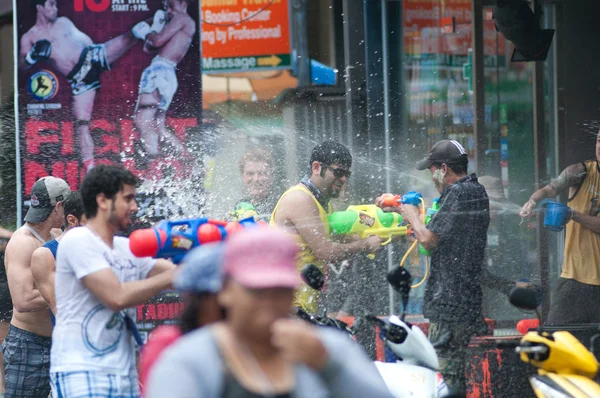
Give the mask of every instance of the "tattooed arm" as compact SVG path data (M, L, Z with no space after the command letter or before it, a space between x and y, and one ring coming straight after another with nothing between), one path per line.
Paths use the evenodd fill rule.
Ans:
M534 215L534 211L537 205L543 200L547 198L555 197L568 190L572 187L577 188L583 183L587 173L584 163L578 163L569 166L554 180L549 184L533 193L529 200L523 207L520 213L521 217L530 217Z

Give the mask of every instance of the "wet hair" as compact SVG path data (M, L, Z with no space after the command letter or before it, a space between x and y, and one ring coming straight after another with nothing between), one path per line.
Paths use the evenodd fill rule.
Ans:
M254 148L247 151L242 157L239 162L239 168L242 175L245 167L248 162L262 162L266 163L268 168L271 169L273 165L273 158L271 152L265 149L261 148Z
M309 167L312 168L312 164L316 161L328 166L334 164L338 164L342 167L349 169L352 164L352 156L346 146L334 141L326 141L314 148L311 155Z
M83 204L81 195L79 191L72 191L64 202L64 206L65 226L69 225L68 224L67 219L68 215L71 215L75 217L80 221L84 212Z
M132 172L120 166L108 165L100 165L95 167L87 174L82 183L80 188L85 214L88 218L92 218L96 216L98 210L97 195L104 194L106 198L113 199L117 193L121 191L125 185L137 185L137 179Z

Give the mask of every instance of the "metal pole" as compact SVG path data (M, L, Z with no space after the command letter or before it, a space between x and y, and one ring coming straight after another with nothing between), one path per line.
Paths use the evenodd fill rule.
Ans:
M293 0L292 4L293 10L294 30L295 42L296 46L295 51L297 70L298 88L306 88L311 86L310 63L308 47L307 30L307 0Z
M13 0L13 24L14 28L13 35L13 52L15 69L14 76L14 101L15 123L15 145L16 155L15 159L16 165L16 183L17 215L17 223L16 227L20 228L22 224L22 206L23 202L22 193L22 183L20 147L20 134L19 111L19 93L20 91L18 83L18 68L16 67L18 64L18 37L17 33L18 29L17 12L17 1Z
M473 127L474 129L474 137L476 146L475 151L475 161L477 173L481 175L485 169L485 152L487 145L485 130L485 115L484 72L484 51L483 28L483 7L482 0L472 0L472 34L473 40L472 44L473 48L472 68L473 90L473 101L475 116Z
M385 186L386 192L391 193L391 163L390 116L390 87L389 76L388 43L387 10L387 0L382 0L381 9L382 50L383 72L383 95L384 117L385 159ZM388 285L389 293L389 311L390 315L395 314L394 303L394 291L392 287ZM387 253L388 261L388 270L392 269L394 265L393 256L393 249L391 245L388 245Z
M533 111L534 133L534 150L536 190L542 187L546 183L548 176L546 161L547 157L546 140L545 112L544 83L544 61L538 61L534 63L533 78ZM544 292L549 292L550 285L549 280L549 250L547 232L543 225L543 217L538 215L536 234L536 238L538 250L538 270L540 277L542 287ZM542 306L542 316L545 321L549 310L550 300L549 294L544 294L544 300ZM541 4L541 0L533 0L534 11Z

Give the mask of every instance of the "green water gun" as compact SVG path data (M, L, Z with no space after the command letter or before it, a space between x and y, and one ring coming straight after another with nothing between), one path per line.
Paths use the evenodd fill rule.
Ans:
M424 224L426 225L431 221L432 217L436 214L440 207L438 198L435 198L432 203L432 207L427 209ZM420 254L426 256L430 256L430 251L426 250L422 245L419 245L419 250Z
M246 219L253 216L256 221L258 214L254 206L250 202L242 201L237 204L235 208L230 214L234 221L238 221Z
M411 233L409 227L405 225L400 215L392 212L387 213L375 205L358 205L356 206L349 206L347 210L331 213L328 218L330 231L330 235L357 235L363 238L373 235L378 236L385 241L381 245L388 245L394 236L405 236ZM369 254L368 258L374 258L374 254Z

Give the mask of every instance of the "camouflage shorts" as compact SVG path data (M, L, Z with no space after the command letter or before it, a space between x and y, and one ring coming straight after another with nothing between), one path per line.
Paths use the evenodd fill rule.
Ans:
M466 392L466 386L465 369L467 362L467 350L471 337L485 335L488 331L483 318L479 321L471 322L450 323L438 322L429 324L429 340L435 345L438 343L444 343L436 347L436 351L440 365L440 370L450 391L455 392Z

